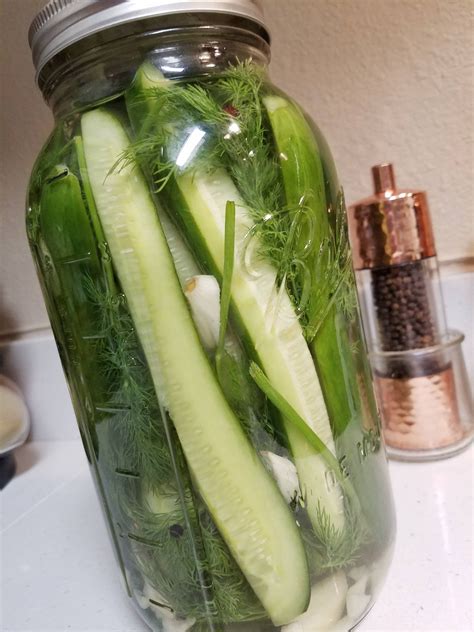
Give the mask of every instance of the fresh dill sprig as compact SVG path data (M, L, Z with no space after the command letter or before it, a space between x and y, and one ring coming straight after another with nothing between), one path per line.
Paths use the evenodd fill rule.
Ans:
M338 273L336 276L339 284L334 288L334 292L338 306L339 306L350 322L354 318L354 314L357 308L357 296L354 277L346 217L346 208L343 190L341 190L338 195L336 204L335 221L335 234L334 240L335 256L335 263Z
M156 481L168 481L172 475L169 454L166 444L162 419L146 363L137 340L132 320L125 303L123 294L111 295L91 279L86 279L85 288L91 303L96 306L98 313L98 342L96 351L100 359L106 379L111 386L107 401L99 404L103 412L112 414L114 419L114 431L111 435L115 444L120 444L120 455L117 455L117 468L132 472L138 472L146 485L153 486Z
M308 443L321 457L334 474L341 489L344 493L345 515L347 526L339 530L335 525L331 517L318 501L316 509L317 520L312 525L308 523L307 513L302 516L301 521L304 525L303 531L305 540L309 542L314 553L315 568L322 571L354 564L360 557L363 544L368 540L369 532L367 528L365 519L362 513L359 500L350 480L343 475L338 460L327 447L317 434L310 428L297 412L274 388L259 366L252 362L250 369L251 375L259 387L278 409L285 418L304 436ZM303 498L302 507L308 500Z
M342 195L337 202L335 228L320 245L317 256L305 261L307 253L298 251L300 236L312 219L304 203L293 209L287 207L284 197L279 164L262 99L268 90L263 72L258 66L248 60L232 66L216 79L205 82L168 85L146 89L136 98L138 105L143 98L153 102L153 115L142 128L121 159L124 164L139 162L152 176L156 192L163 191L172 178L187 170L211 171L224 167L235 182L254 225L249 234L248 246L255 237L258 244L256 256L271 263L277 271L277 284L286 286L308 341L313 338L335 302L348 312L352 310L354 293L350 281L350 257L344 219L345 210ZM177 166L177 158L184 142L196 127L204 132L203 140L188 164Z
M349 321L353 319L357 301L352 266L352 260L345 217L346 211L342 191L338 196L335 212L334 230L322 242L316 259L313 272L314 276L311 301L311 310L307 317L306 326L306 337L310 340L316 336L320 327L335 304L345 314Z
M254 64L246 62L232 67L216 81L205 84L188 83L149 89L144 92L146 98L159 100L159 107L153 108L155 114L153 124L139 131L136 139L122 157L122 162L127 165L136 161L145 166L148 173L151 169L158 190L164 189L163 182L176 173L176 158L183 141L189 137L189 133L197 127L205 132L204 142L194 155L191 164L181 166L177 171L202 169L211 170L226 166L236 182L250 213L256 222L275 213L276 225L283 219L277 213L280 207L282 189L278 173L278 164L272 152L268 129L264 120L264 109L261 102L262 74ZM264 230L275 230L267 220ZM275 239L273 235L268 247L274 249Z
M318 253L312 253L310 262L306 252L301 250L301 236L308 231L308 222L315 221L304 201L312 192L302 192L302 204L293 209L288 208L284 196L279 162L262 98L268 89L262 71L251 62L237 63L215 79L199 83L167 84L146 92L146 98L155 100L160 106L153 109L152 120L136 132L127 159L138 161L153 178L155 189L164 195L172 180L184 172L211 171L224 168L234 181L253 224L246 243L258 243L256 256L273 264L277 272L277 283L288 290L308 341L313 338L335 303L348 313L352 310L349 296L353 294L351 264L344 218L345 209L342 194L338 200L333 228L320 244ZM359 526L342 534L330 529L327 524L320 537L332 535L332 551L341 551L340 560L344 557L342 540L347 539L347 560L352 559L358 540L349 536L357 533ZM187 161L177 160L185 143L196 128L202 131L204 136ZM243 383L237 374L235 393L242 393ZM361 516L353 513L348 516L348 525L354 520L361 522ZM225 373L231 377L232 373L226 366ZM330 553L331 559L336 559L335 553ZM323 445L323 455L328 455Z
M302 528L302 535L306 545L312 571L317 575L331 570L353 566L360 561L364 546L369 540L369 532L358 512L350 504L346 504L346 518L348 526L338 529L325 509L319 503L316 509L317 519L312 527L306 526Z
M225 352L225 340L227 332L228 320L231 297L231 288L233 272L235 251L235 202L229 200L226 205L225 218L224 260L224 264L222 285L220 303L220 322L219 337L215 357L217 374L222 380L222 358Z
M177 436L172 429L173 448L169 443L165 421L157 401L153 384L123 295L107 293L101 285L87 277L84 283L87 296L97 310L98 330L96 352L102 364L105 378L110 386L109 397L99 408L108 416L105 425L99 423L98 430L101 434L101 469L107 481L108 492L115 498L116 513L115 519L132 553L128 555L128 564L154 588L177 615L206 622L211 614L217 623L248 621L265 617L264 610L221 537L203 501L193 492L190 478ZM147 499L164 497L167 511L157 512ZM175 465L179 468L179 482L176 476ZM182 498L177 486L182 486Z
M234 133L230 130L226 139L225 135L220 140L222 150L228 159L231 174L237 184L250 213L257 220L280 209L282 192L278 169L278 164L274 156L261 98L264 87L262 74L259 68L250 62L245 62L230 68L216 84L211 97L228 108L231 117L237 126Z
M197 126L205 133L204 145L206 149L204 157L202 151L193 156L193 169L200 167L207 170L217 168L221 161L220 148L216 142L214 129L224 129L230 117L208 95L206 89L200 84L188 82L185 86L177 85L171 90L166 86L149 88L134 96L129 108L141 107L143 100L151 105L151 111L140 129L136 131L136 138L119 158L112 169L120 170L123 166L138 163L144 168L145 172L151 174L156 193L161 192L173 176L177 175L184 168L178 166L177 161L179 152L184 142Z

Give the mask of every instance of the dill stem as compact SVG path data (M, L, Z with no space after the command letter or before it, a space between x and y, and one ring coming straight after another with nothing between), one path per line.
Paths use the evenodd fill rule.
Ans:
M249 370L251 376L265 395L287 420L297 428L305 438L309 444L324 460L335 476L338 482L355 508L360 509L360 502L351 483L341 470L339 462L321 439L284 397L276 390L260 367L254 362L252 362Z
M225 216L224 258L222 287L221 291L220 312L220 326L218 343L216 353L216 367L218 375L221 375L222 361L224 351L225 339L227 328L231 296L231 287L234 264L235 250L235 202L231 201L227 201L226 205Z

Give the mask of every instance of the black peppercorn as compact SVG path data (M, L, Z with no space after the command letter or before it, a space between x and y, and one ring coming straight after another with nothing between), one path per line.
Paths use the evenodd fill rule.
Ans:
M435 332L425 275L421 261L401 265L379 268L372 270L372 287L381 347L385 351L402 351L430 346L436 343Z
M174 538L178 539L179 538L183 535L184 531L184 530L183 526L177 523L172 525L169 528L170 535Z

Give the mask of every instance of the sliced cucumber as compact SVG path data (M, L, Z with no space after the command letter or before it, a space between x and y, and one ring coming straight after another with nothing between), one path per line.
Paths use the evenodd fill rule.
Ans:
M319 247L328 236L330 230L330 226L326 203L324 175L321 161L319 155L319 149L310 127L303 114L295 104L280 96L270 94L262 99L267 111L280 160L286 197L290 212L294 212L303 206L310 211L315 221L307 224L308 230L302 231L301 238L304 244L311 243L313 252L319 256Z
M252 223L236 188L228 175L222 170L210 174L196 173L178 176L177 184L199 232L205 242L208 252L220 274L223 269L224 214L226 201L231 200L236 203L236 252L232 284L232 301L238 316L265 372L273 385L298 412L331 451L336 453L324 400L312 358L287 292L276 290L276 270L260 258L250 271L247 267L245 255ZM340 528L344 522L343 504L339 487L330 485L332 481L324 460L309 446L304 438L291 424L285 424L285 429L297 467L303 496L306 500L308 511L312 520L318 520L318 504L324 508L331 517L335 527ZM253 244L253 248L258 249L258 244Z
M258 237L254 235L249 243L253 222L231 177L222 168L210 172L200 169L192 169L170 179L163 192L171 211L179 216L188 240L199 254L201 260L218 278L222 278L224 261L225 211L228 200L236 203L235 258L232 282L232 303L234 318L240 325L259 363L273 385L320 437L334 455L335 448L325 403L312 357L290 299L284 288L277 290L276 269L257 255L249 263L249 254L260 252ZM302 494L306 499L308 512L313 523L319 520L321 507L325 510L336 528L342 528L345 522L342 493L324 461L291 424L285 422L285 428L298 471ZM163 78L158 70L147 63L139 71L127 99L129 113L134 129L139 133L150 126L157 102L156 89L173 90L173 83ZM148 95L155 94L154 100Z
M113 172L113 165L130 143L125 131L115 116L103 108L82 115L82 130L86 160L93 194L118 277L127 299L151 372L157 393L170 414L198 488L229 548L275 625L287 623L306 610L309 598L309 578L304 548L296 525L277 488L252 448L220 389L195 330L149 190L138 169L127 165Z
M185 243L179 231L159 205L158 210L159 220L167 241L178 277L182 287L185 287L189 280L201 274L200 269L191 252Z
M43 241L48 253L41 255L44 265L44 277L49 278L51 292L48 309L69 386L81 436L87 456L95 475L100 501L104 512L117 559L127 591L131 595L124 563L122 545L113 527L114 521L103 477L104 472L98 459L99 445L97 426L101 420L101 415L94 410L94 401L103 401L104 393L108 392L108 386L94 351L94 336L97 325L97 315L89 299L85 286L85 279L102 277L102 270L94 235L83 197L79 180L67 167L58 164L42 187L40 224ZM46 266L46 256L51 259ZM48 292L44 289L44 296L48 297Z
M332 306L328 313L321 315L321 303L330 301L329 288L323 288L331 271L323 270L318 272L321 259L320 248L333 248L330 237L334 228L331 224L326 202L325 179L319 148L313 132L303 113L295 104L281 96L272 95L264 97L263 101L266 108L279 156L287 205L293 209L298 209L304 204L306 211L310 213L314 221L309 224L313 230L313 235L303 233L302 240L312 243L312 252L308 261L311 273L315 278L314 284L322 277L322 302L319 296L316 301L309 301L308 310L310 325L316 333L310 345L315 356L319 375L333 431L336 436L340 435L351 421L353 414L351 399L352 390L348 387L344 379L349 351L348 345L343 343L347 336L343 329L345 325L338 316L336 308Z
M383 467L383 456L379 447L376 405L370 388L371 378L363 346L355 352L350 343L350 321L333 304L310 346L315 358L331 423L340 453L346 455L346 464L351 474L352 485L357 494L364 516L358 518L369 527L374 537L373 549L392 537L393 511L390 492L385 487L386 481L379 468ZM321 228L315 237L317 247L330 231L338 231L335 213L329 214L327 210L327 189L338 181L328 149L324 147L324 141L311 128L302 111L288 99L278 96L267 96L264 100L279 155L287 202L290 207L297 207L303 191L306 205ZM353 448L363 442L373 446L361 468L358 451ZM333 191L329 194L334 204L338 195ZM344 207L335 210L337 215ZM356 383L359 376L361 384Z
M95 334L97 317L88 296L85 282L87 278L101 276L101 268L92 229L83 199L79 180L65 165L58 165L52 172L49 180L45 182L42 189L40 222L42 238L51 262L49 268L54 270L57 308L63 321L62 328L66 331L67 351L71 357L71 364L81 367L78 389L83 391L79 383L86 383L88 395L91 399L100 401L107 389L106 385L98 372L97 362L91 353L91 337ZM97 418L90 425L89 431L94 440L95 449L98 448L95 426ZM88 384L86 376L97 375L97 379Z

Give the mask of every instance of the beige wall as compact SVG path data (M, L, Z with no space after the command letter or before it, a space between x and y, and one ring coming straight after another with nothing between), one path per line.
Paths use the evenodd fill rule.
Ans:
M1 93L0 98L0 321L0 334L13 331L23 331L47 325L47 320L39 288L25 236L24 220L25 195L28 178L35 158L51 129L52 117L34 83L34 74L27 42L27 30L36 10L43 5L42 0L0 0L0 20L2 51L0 58Z
M275 81L297 98L315 118L330 142L349 201L369 194L371 189L369 170L371 165L381 161L394 161L400 186L426 188L429 193L440 257L445 260L474 256L472 161L473 122L472 117L473 68L472 27L473 1L467 0L263 0L273 36L272 75ZM0 282L2 287L0 332L26 330L47 325L47 320L24 236L23 209L27 178L35 155L50 129L50 116L33 84L33 73L26 41L27 26L42 0L0 0L2 11L2 50L1 140L3 151L1 173Z

